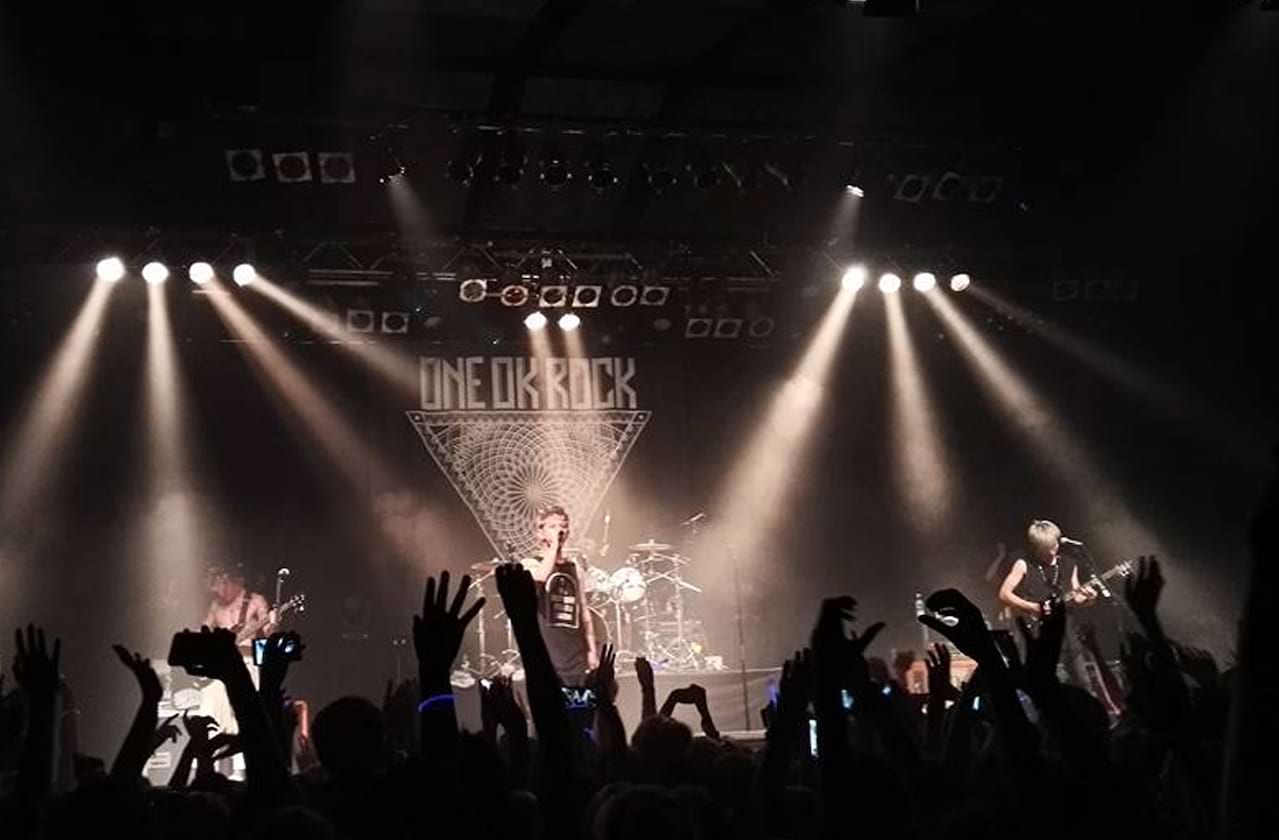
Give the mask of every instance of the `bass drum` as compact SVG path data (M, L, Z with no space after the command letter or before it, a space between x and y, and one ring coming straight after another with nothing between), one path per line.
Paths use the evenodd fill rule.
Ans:
M644 597L646 588L643 576L639 570L632 566L624 566L613 573L610 582L614 595L621 603L629 604L640 600Z

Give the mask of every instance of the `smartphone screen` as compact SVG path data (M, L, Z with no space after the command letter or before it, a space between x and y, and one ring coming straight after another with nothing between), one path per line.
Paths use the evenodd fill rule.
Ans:
M817 724L815 719L809 718L809 735L810 755L817 758L818 752Z
M268 639L253 639L253 661L256 666L261 666Z

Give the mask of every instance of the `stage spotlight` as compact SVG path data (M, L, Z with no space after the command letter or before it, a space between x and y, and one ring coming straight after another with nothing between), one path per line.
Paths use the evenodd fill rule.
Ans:
M115 282L121 279L125 273L125 267L122 261L116 257L108 257L98 262L96 266L96 275L99 279L110 282Z
M934 274L930 272L920 272L915 275L913 279L913 286L915 290L922 293L931 291L936 285L936 278Z
M691 175L694 187L699 191L708 191L717 187L720 182L720 173L718 165L712 164L689 164L687 168Z
M642 290L639 301L641 306L659 307L665 305L671 293L671 287L662 285L654 285L650 286L645 286Z
M747 327L747 331L750 338L757 339L767 338L775 331L775 320L767 316L762 316L751 320Z
M156 261L151 261L144 266L141 273L144 280L149 284L155 285L160 284L166 281L169 275L169 271L163 263Z
M881 275L878 285L879 290L883 293L890 294L898 292L901 286L901 278L897 275L889 272Z
M568 301L568 286L557 284L542 287L539 294L539 306L543 308L557 308L564 307Z
M744 325L743 319L739 318L722 318L715 321L713 336L717 339L735 339L739 337Z
M612 291L610 299L613 306L618 307L628 307L634 305L639 297L639 291L638 287L632 284L623 284L615 287Z
M483 301L487 295L487 280L475 278L471 278L463 281L459 286L458 296L461 301L467 303L478 303Z
M559 154L552 154L546 158L541 175L543 182L553 189L557 189L567 184L572 178L572 174L565 160Z
M602 295L603 286L598 285L581 285L575 287L571 305L576 308L595 308L599 306Z
M444 320L443 316L437 315L430 315L424 320L423 325L425 329L433 331L442 327Z
M545 314L539 311L536 311L529 314L524 320L525 326L530 330L535 331L539 331L545 328L548 320Z
M845 192L857 198L864 198L865 194L864 189L858 185L853 183L849 183L845 185Z
M448 162L446 169L446 174L449 180L456 182L464 186L469 186L473 180L475 175L475 169L472 163L468 161L459 159L455 159Z
M658 332L665 332L671 329L673 322L670 318L662 317L654 320L652 325L654 330Z
M310 159L309 154L304 151L272 153L272 159L278 183L295 183L310 182L312 178Z
M501 291L499 298L503 305L510 307L519 307L525 305L528 301L530 297L529 289L525 286L520 284L508 284Z
M373 310L367 309L346 309L346 327L349 332L360 333L372 333L375 328L375 314Z
M841 286L845 289L851 291L859 291L865 284L867 277L867 269L863 266L859 264L848 267L843 274L841 280Z
M266 179L266 173L263 161L263 155L260 149L224 149L229 178L233 182L244 182L261 181Z
M704 317L694 317L688 319L686 323L685 334L685 338L705 338L709 336L714 325L714 320Z
M966 273L957 273L950 278L950 287L953 292L962 292L970 286L971 282L970 276Z
M571 312L567 312L558 319L558 325L561 330L568 331L576 330L581 325L581 318L575 313Z
M668 164L657 162L644 164L649 186L658 193L671 189L678 185L679 180L676 172Z
M201 261L190 264L188 275L191 281L198 285L204 285L213 279L215 273L211 264Z
M385 334L407 334L409 330L410 317L408 312L404 311L384 311L380 313L380 331Z
M353 158L350 153L342 152L318 152L317 156L320 172L320 182L326 184L346 184L355 183L356 179Z
M233 279L236 284L242 287L250 286L258 277L255 267L248 263L241 263L234 268L233 273Z

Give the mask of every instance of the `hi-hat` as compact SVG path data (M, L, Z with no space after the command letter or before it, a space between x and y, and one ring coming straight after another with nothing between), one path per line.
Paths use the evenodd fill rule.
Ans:
M505 561L498 558L471 564L469 568L473 571L482 572L490 572Z
M656 542L650 539L649 541L635 544L629 546L629 550L639 552L647 552L666 551L673 547L669 544Z

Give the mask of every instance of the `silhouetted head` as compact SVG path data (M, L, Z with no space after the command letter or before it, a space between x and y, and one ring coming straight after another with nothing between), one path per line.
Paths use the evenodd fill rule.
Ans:
M386 736L382 713L373 703L363 697L347 696L334 701L319 712L311 726L311 736L318 758L325 769L336 777L370 774L382 766L386 751Z

